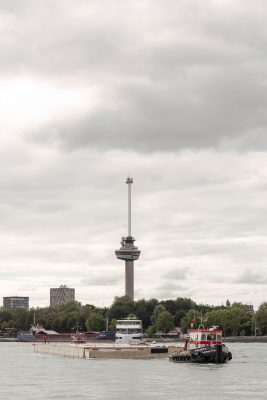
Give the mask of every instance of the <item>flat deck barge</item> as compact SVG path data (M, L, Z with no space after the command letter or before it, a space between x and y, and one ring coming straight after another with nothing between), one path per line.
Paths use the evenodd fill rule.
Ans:
M85 344L69 345L51 344L53 343L45 344L33 344L34 352L43 354L60 356L72 358L91 359L142 359L167 358L173 351L177 352L182 351L182 348L175 346L155 346L139 345L125 346L121 345L101 346L94 346Z

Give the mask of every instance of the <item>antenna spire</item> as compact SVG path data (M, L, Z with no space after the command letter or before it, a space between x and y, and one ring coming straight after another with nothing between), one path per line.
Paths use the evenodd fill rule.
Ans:
M129 176L126 181L126 183L128 186L128 237L131 237L131 186L133 183L133 179Z

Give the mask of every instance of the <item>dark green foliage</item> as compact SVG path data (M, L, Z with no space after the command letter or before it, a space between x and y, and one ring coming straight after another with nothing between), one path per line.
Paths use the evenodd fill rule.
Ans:
M233 303L232 306L225 308L213 310L207 313L206 317L208 321L208 326L215 325L219 325L223 330L225 336L234 336L242 334L251 335L252 321L252 314L247 310L245 306L240 303Z
M116 321L117 320L113 319L112 320L109 324L108 330L113 331L115 332L116 330Z
M89 316L85 324L88 331L101 331L105 330L106 325L106 321L104 317L98 312L93 311Z
M259 330L259 333L263 335L266 335L267 333L267 302L263 302L260 306L258 310L255 315L256 325Z
M157 331L168 333L174 326L174 317L171 313L167 311L162 311L164 312L159 313L156 320L155 324Z
M1 311L0 314L0 325L3 322L7 322L11 320L12 318L12 313L7 311Z
M200 314L194 309L190 309L181 320L181 326L184 332L188 332L186 331L191 328L196 328L200 325L201 319Z
M130 314L135 313L135 304L133 300L129 297L128 296L125 296L121 297L115 297L115 299L109 310L108 315L108 316L110 320L115 319L121 319L125 318Z
M155 308L158 304L158 300L156 299L144 300L146 299L142 299L135 302L135 313L138 318L138 319L142 320L143 325L143 329L146 330L151 324L151 315L152 315Z
M160 313L162 313L166 311L165 305L164 307L162 304L160 304L158 305L154 308L153 316L152 314L151 318L151 322L155 324Z
M44 325L46 329L51 329L60 332L68 332L76 330L78 325L84 332L86 329L97 331L104 330L106 326L106 319L108 318L110 322L110 329L115 329L116 319L122 319L127 317L131 314L142 320L144 330L147 330L151 334L158 330L166 332L174 326L180 326L185 333L192 325L197 328L201 322L207 327L214 325L218 325L223 328L225 335L249 335L254 334L256 322L257 333L267 335L267 302L263 303L259 308L254 317L241 303L234 302L232 306L228 300L225 305L215 307L203 304L197 304L189 298L181 298L159 301L156 299L134 301L126 296L122 297L116 297L110 308L102 308L89 304L82 306L79 302L73 301L67 304L53 307L31 309L29 311L21 309L9 311L0 311L0 327L3 333L12 330L29 330L34 320L34 313L36 323Z

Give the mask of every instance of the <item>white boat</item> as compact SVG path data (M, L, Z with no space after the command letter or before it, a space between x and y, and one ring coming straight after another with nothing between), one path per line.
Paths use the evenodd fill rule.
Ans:
M142 324L142 320L132 319L124 319L120 320L117 320L116 325L116 331L115 344L125 344L129 345L134 344L134 345L141 344L143 336Z

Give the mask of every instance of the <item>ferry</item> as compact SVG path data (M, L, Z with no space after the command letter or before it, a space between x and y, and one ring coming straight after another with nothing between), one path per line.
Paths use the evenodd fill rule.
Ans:
M142 321L137 319L131 319L125 318L127 319L117 320L116 325L116 334L115 345L122 346L129 346L139 348L150 347L150 353L153 354L168 353L168 348L164 345L159 345L153 342L151 344L145 343L144 344L143 337Z
M117 320L116 323L116 329L115 344L139 344L142 342L143 336L142 322L141 320L133 319L123 319L121 320Z
M198 329L190 329L188 334L185 338L184 346L183 351L171 353L168 360L175 362L183 362L206 363L224 363L232 359L232 354L228 348L222 342L222 330L215 326L214 326L209 329L205 329L203 325L200 325Z

